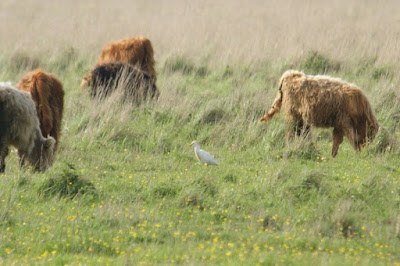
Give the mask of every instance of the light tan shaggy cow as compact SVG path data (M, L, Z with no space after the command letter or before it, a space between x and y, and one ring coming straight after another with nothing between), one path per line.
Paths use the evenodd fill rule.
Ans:
M18 90L10 85L0 85L0 172L5 172L5 159L9 152L9 146L17 147L20 158L20 166L23 166L25 161L28 165L32 165L35 170L43 171L52 165L53 159L53 152L55 141L52 137L45 138L41 133L39 126L39 121L36 112L35 104L28 93Z
M32 98L35 103L41 131L43 136L47 136L49 135L56 140L54 151L56 151L59 140L61 129L61 125L63 113L64 101L64 92L62 84L54 75L45 73L40 69L38 69L28 73L21 79L17 85L17 89L30 92Z
M103 64L113 62L119 62L131 65L132 66L138 66L139 69L147 73L155 82L156 80L156 74L154 66L155 65L153 48L150 40L144 37L132 37L109 43L103 48L97 63L95 64L94 69ZM84 76L81 84L81 88L85 88L88 82L91 78L91 73Z
M369 141L373 140L379 128L379 124L375 116L368 100L360 88L354 85L343 81L339 79L326 76L316 76L306 75L301 72L290 70L284 73L281 78L279 84L279 91L271 109L259 120L261 122L270 120L282 107L285 111L286 121L293 126L292 134L297 132L297 135L308 135L311 126L327 128L333 126L333 145L331 154L334 158L338 152L339 146L343 141L343 136L346 136L355 150L358 151Z

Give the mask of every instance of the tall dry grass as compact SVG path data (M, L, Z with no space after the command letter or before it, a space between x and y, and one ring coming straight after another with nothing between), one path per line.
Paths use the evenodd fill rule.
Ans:
M13 0L2 0L0 4L0 50L5 51L23 50L29 52L39 52L44 55L55 54L70 46L96 57L102 45L110 41L130 36L144 35L149 37L154 45L156 60L161 60L171 54L186 54L196 59L210 58L211 62L252 61L262 59L297 57L311 50L316 50L340 60L348 60L357 57L366 57L377 56L380 63L400 62L400 6L396 0L376 1L346 0L328 1L310 0L312 1L276 0L265 1L252 0L213 1L209 0L195 1L174 0L168 1L124 0L112 1L102 0L92 1L62 0L58 1L32 0L17 1Z

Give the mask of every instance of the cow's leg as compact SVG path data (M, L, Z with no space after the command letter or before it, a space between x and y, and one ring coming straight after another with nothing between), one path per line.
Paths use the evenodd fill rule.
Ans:
M20 168L24 167L25 163L25 157L26 153L24 151L18 150L18 154L20 159L19 162L19 166Z
M346 130L345 133L346 137L349 139L350 143L356 152L359 152L361 148L362 144L362 136L360 136L359 132L355 129L351 128L350 130Z
M290 119L290 121L288 125L288 135L290 140L291 140L296 136L300 136L301 132L302 125L303 125L302 121L298 120Z
M303 127L303 121L301 120L299 120L296 125L295 127L296 135L296 136L300 136L302 135Z
M5 159L9 153L9 150L7 146L1 145L0 150L0 173L4 173L5 169Z
M333 142L332 151L331 153L332 157L336 157L340 145L343 141L343 133L341 129L335 128L334 127L333 134Z
M310 127L307 123L306 125L302 119L298 121L295 128L295 132L296 136L300 136L304 138L306 138L310 136Z
M293 140L295 136L296 136L298 132L297 125L295 124L291 124L287 126L289 127L287 129L288 133L288 140Z
M357 152L361 150L361 148L365 147L365 146L367 142L367 130L366 126L360 126L356 131L356 141L357 139L356 146L358 148L355 148Z
M356 140L355 141L353 145L353 147L356 152L360 152L362 145L362 143L360 141Z
M310 139L311 135L311 130L310 132L311 127L309 125L305 124L304 126L303 124L301 135L302 136L305 138L306 138Z

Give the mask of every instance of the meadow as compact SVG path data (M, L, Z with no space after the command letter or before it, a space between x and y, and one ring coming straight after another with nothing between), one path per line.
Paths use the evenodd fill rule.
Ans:
M19 169L16 150L7 159L6 172L0 176L0 265L152 265L157 264L210 265L400 265L400 259L400 62L400 7L396 1L307 1L228 1L127 1L23 1L5 0L0 2L0 80L15 83L27 72L39 67L56 75L62 82L66 93L62 134L54 165L44 173L36 173L29 169ZM298 139L287 141L283 113L266 125L257 121L270 106L277 92L278 79L286 69L297 69L309 74L327 74L357 84L366 94L381 124L389 133L380 132L374 142L356 154L346 139L341 146L337 158L330 158L332 130L314 129L311 141ZM88 92L79 88L82 76L91 70L103 46L111 41L142 34L153 42L160 95L158 101L137 105L126 104L118 94L103 101L91 100ZM213 154L220 165L207 167L197 162L190 144L193 140L199 141L201 147Z

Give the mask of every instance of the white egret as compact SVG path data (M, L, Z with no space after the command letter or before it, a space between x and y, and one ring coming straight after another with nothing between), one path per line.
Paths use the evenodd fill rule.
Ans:
M218 165L217 161L215 160L213 156L206 151L202 149L200 149L200 146L198 142L196 141L194 141L189 145L194 147L194 150L196 158L202 163L206 165Z

